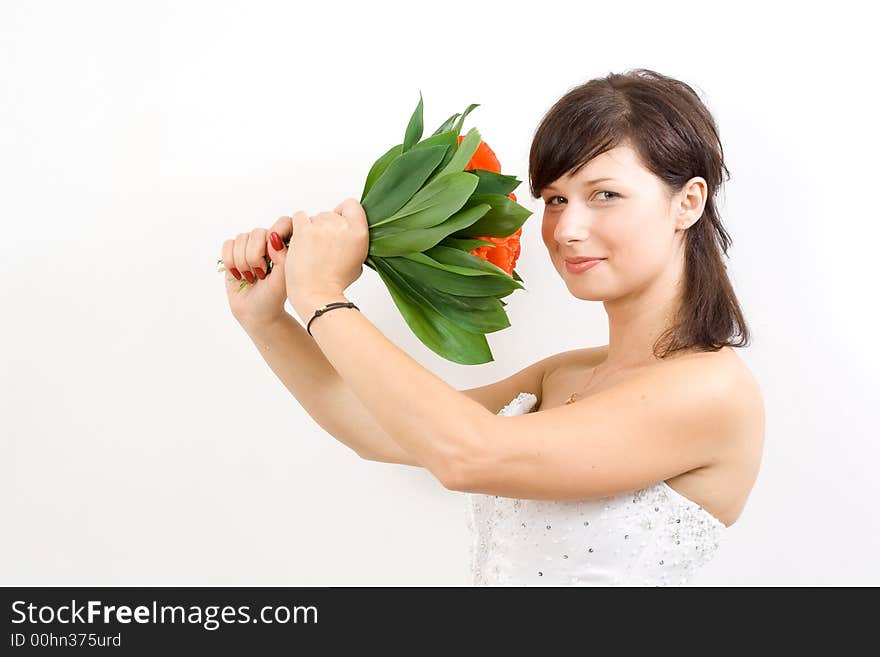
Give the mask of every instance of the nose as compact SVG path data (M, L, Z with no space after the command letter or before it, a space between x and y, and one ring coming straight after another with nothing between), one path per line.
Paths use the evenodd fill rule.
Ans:
M590 235L591 229L588 213L581 211L574 207L567 207L557 213L557 219L553 234L556 241L561 244L569 244L588 239Z

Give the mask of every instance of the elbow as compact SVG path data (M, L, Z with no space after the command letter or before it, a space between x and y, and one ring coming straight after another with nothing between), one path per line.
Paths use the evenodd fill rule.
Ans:
M479 472L485 467L488 452L486 448L485 431L476 430L472 428L465 441L460 441L456 444L456 448L447 455L435 473L438 478L446 489L459 492L473 492L479 487Z
M379 460L375 455L369 454L365 452L354 450L355 454L362 460L370 461L374 461L374 462Z
M460 492L466 492L469 488L469 484L465 473L465 469L459 460L447 463L435 473L438 479L446 490Z

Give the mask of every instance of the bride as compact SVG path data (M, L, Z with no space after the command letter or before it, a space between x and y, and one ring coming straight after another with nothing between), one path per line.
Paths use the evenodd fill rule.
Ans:
M230 308L273 371L319 424L365 459L425 467L448 489L466 493L472 577L474 585L684 585L720 548L725 532L742 514L759 469L764 441L764 406L758 383L733 348L748 346L749 332L722 259L731 243L714 200L727 172L714 118L689 85L653 71L641 69L592 80L570 90L549 109L534 135L529 158L530 192L543 200L542 236L552 263L575 299L602 302L608 316L609 344L553 354L495 383L459 392L429 372L384 337L353 304L321 314L314 311L324 304L350 302L343 292L359 275L369 246L365 214L353 198L311 219L304 211L226 241L222 248ZM272 277L259 268L267 254L286 274ZM310 335L283 307L287 298L304 323L311 320ZM293 235L289 259L281 241ZM251 285L236 294L242 274Z

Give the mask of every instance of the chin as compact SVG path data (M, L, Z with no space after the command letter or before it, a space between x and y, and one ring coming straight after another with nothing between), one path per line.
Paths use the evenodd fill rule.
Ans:
M580 300L589 301L603 301L607 299L604 295L598 294L594 291L587 292L583 291L573 290L570 287L569 290L574 297Z

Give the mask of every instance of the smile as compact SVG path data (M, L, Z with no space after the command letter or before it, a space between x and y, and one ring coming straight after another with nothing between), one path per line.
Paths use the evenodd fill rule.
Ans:
M572 263L565 261L566 269L571 273L581 273L589 270L604 262L604 259L599 259L597 260L588 261L580 263Z

